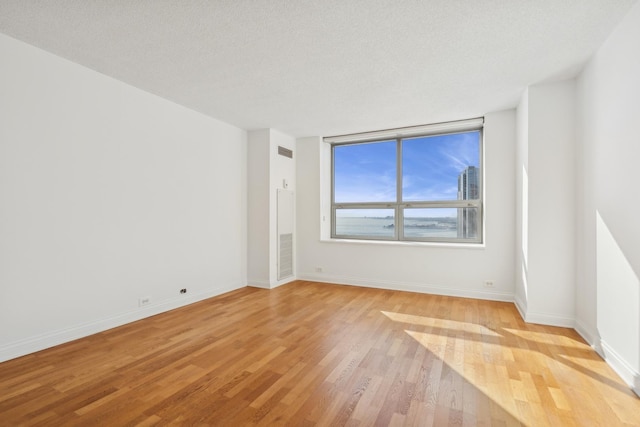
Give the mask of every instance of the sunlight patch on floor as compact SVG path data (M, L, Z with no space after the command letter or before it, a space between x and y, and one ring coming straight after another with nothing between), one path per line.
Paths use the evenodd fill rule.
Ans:
M465 352L462 348L456 351L455 347L464 346L464 340L454 339L457 343L453 343L454 349L448 349L450 337L443 336L439 337L432 334L406 330L405 332L442 361L443 365L455 372L458 376L481 392L491 401L498 406L514 419L522 423L527 424L520 417L516 401L512 398L513 393L509 384L499 381L498 378L502 378L504 373L498 373L493 371L504 369L504 366L485 364L480 361L469 362L465 361Z
M502 328L500 329L529 342L533 342L548 345L553 345L578 349L590 349L590 347L586 344L569 337L542 332L529 331L511 328Z
M414 324L415 325L428 326L436 328L442 328L446 329L479 334L490 336L501 337L501 335L485 326L473 323L456 321L452 320L435 318L385 311L381 311L381 313L393 321L397 322Z

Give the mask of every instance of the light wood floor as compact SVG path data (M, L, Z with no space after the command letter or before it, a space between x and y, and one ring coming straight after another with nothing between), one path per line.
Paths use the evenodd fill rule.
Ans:
M0 426L37 425L119 426L124 425L243 425L342 426L393 425L426 426L468 425L589 426L640 425L640 401L573 330L524 324L512 304L297 281L273 290L246 288L54 348L0 364Z

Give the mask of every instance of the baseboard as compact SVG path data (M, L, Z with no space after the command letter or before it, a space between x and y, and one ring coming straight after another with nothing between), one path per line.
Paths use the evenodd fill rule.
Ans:
M615 372L621 379L627 383L634 393L640 397L640 373L636 372L614 349L601 339L598 332L586 326L583 322L576 320L574 329Z
M473 290L416 283L383 281L374 281L367 279L340 276L309 274L298 275L298 280L304 280L339 284L344 285L358 286L382 289L404 291L448 296L508 302L513 302L513 294L509 292L477 290Z
M280 280L279 280L273 283L271 287L272 289L294 281L298 280L297 277L293 276Z
M515 295L514 296L514 304L520 315L522 319L526 322L527 305L526 304L517 294Z
M571 328L575 328L575 321L574 317L560 316L555 314L539 312L533 312L529 310L527 304L518 296L514 294L514 303L520 315L525 322L530 323L552 326L564 327Z
M546 325L572 328L576 325L574 317L560 316L555 314L538 312L533 312L527 311L527 307L521 300L517 300L514 294L510 292L465 289L432 285L427 285L419 283L382 281L377 281L352 277L311 274L305 274L297 276L301 280L305 280L375 288L433 294L440 295L488 300L510 302L515 302L518 310L523 318L526 322Z
M163 301L105 318L71 327L27 338L0 346L0 362L2 362L29 354L84 337L165 312L244 287L244 285L228 285L217 287L208 291Z
M603 353L604 359L615 372L629 385L636 395L640 396L640 372L638 372L625 361L613 348L608 345L605 341L601 340L600 343Z
M598 333L591 328L586 326L584 323L577 319L576 319L574 328L576 331L604 360L605 356L601 345L601 341Z
M253 287L265 289L272 289L285 284L298 280L298 278L294 277L288 277L288 278L272 282L267 281L255 280L248 280L248 286Z
M571 328L575 328L575 321L574 317L562 316L550 313L536 312L528 311L525 316L525 321L528 323L533 323L543 325L562 327Z
M271 289L271 284L269 281L265 281L249 279L248 282L248 286L253 287L265 289Z

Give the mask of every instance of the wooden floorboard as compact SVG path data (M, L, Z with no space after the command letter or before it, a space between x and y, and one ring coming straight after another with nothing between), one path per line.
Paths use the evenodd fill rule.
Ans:
M246 288L43 351L0 364L0 426L84 426L225 425L360 426L378 425L419 426L640 426L640 401L574 330L523 323L514 304L299 281L270 290Z

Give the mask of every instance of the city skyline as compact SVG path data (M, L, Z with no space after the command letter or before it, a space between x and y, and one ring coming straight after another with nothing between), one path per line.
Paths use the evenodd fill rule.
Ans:
M471 200L479 198L479 169L474 166L469 166L462 171L458 177L458 200ZM458 238L473 238L477 237L478 226L477 221L477 208L458 208L457 217L457 232Z

